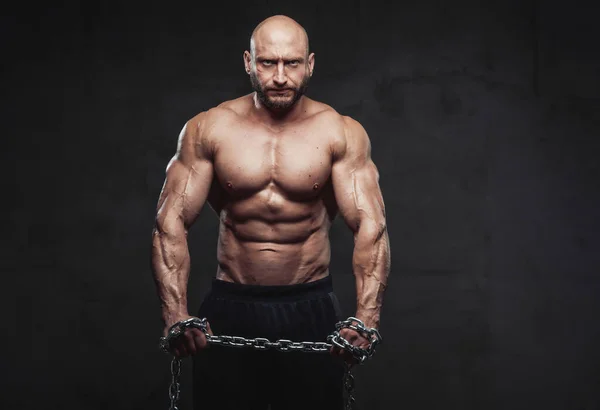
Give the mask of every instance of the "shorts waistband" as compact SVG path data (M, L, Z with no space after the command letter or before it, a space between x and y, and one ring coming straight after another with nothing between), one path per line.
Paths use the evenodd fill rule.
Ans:
M326 277L313 281L304 283L288 285L265 285L243 284L230 282L217 279L213 279L210 295L214 297L218 297L241 300L264 301L283 301L303 299L310 299L311 297L327 295L333 291L333 281L330 273Z

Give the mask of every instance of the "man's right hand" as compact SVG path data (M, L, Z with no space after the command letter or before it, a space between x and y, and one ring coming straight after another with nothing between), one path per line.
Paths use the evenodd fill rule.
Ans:
M170 346L173 353L177 358L187 357L191 355L195 355L199 350L209 347L209 345L204 334L200 329L194 328L187 328L181 335L171 340ZM163 335L166 336L171 326L180 321L186 320L194 317L190 316L183 316L169 323L168 323L164 330ZM207 330L208 334L213 335L210 325L207 321Z

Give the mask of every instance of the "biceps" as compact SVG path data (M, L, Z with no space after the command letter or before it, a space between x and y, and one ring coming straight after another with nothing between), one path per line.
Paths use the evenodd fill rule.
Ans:
M335 195L339 210L345 221L353 231L357 231L361 224L368 222L372 222L378 226L385 223L385 211L382 196L378 182L379 177L377 169L374 163L370 160L360 167L352 169L341 163L335 166L332 175Z
M159 201L157 216L157 225L165 231L174 231L183 227L188 228L199 214L207 198L213 176L212 162L203 159L196 161L192 164L184 164L181 160L174 158L167 167L167 175Z

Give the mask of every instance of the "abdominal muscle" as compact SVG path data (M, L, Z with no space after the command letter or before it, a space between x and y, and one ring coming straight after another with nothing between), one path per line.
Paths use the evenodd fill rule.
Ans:
M329 274L330 248L328 232L331 224L324 207L320 204L305 205L311 208L308 213L272 216L268 218L252 218L242 219L230 210L222 210L217 255L218 262L217 279L244 284L273 285L288 285L309 282L323 278Z

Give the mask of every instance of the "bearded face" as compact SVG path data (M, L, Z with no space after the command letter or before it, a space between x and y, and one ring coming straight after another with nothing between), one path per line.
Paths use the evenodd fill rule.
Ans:
M285 85L279 86L269 81L266 85L262 83L255 71L250 71L250 77L251 85L261 103L270 110L277 111L287 111L304 95L308 87L310 76L307 72L298 84L292 83L289 78Z
M256 100L264 107L273 112L284 113L292 109L305 93L314 68L314 53L309 53L309 42L307 32L296 22L287 16L272 16L259 24L253 32L250 41L250 51L246 50L244 54L244 61L245 69L249 76Z

